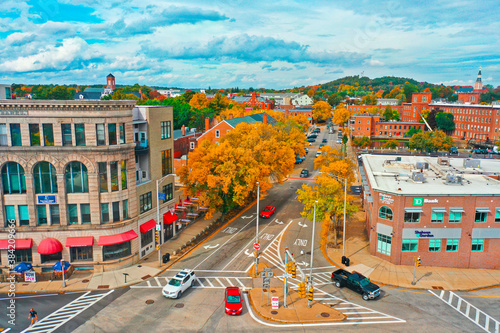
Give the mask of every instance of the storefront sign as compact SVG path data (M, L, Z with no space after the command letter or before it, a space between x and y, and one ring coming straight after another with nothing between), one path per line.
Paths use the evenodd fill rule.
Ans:
M55 195L39 195L37 199L38 200L38 204L56 204L57 202L57 196Z
M389 204L389 205L393 203L394 202L394 198L393 200L392 196L384 194L385 195L380 195L380 201L385 204Z
M430 237L434 237L434 236L430 231L416 230L415 229L415 233L417 237L421 238Z
M24 276L25 282L36 282L36 272L34 271L26 271L25 273L24 271Z
M273 296L271 300L272 309L279 309L279 297L275 297Z
M422 206L423 204L423 198L419 197L415 197L414 199L413 197L413 206Z
M460 228L403 228L402 231L402 238L405 239L433 238L441 239L448 238L461 238L462 229Z
M424 199L424 203L438 203L438 199Z

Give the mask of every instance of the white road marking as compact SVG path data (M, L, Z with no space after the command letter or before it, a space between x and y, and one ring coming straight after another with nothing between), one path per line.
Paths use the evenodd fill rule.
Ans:
M232 234L238 230L238 228L232 227L227 227L221 232L225 233Z
M307 241L309 240L305 239L296 239L294 243L294 245L303 246L303 247L307 246Z

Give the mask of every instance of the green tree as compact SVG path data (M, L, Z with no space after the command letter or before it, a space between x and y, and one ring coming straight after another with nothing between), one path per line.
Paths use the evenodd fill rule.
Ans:
M386 121L392 120L393 118L393 111L391 107L390 106L386 106L385 110L384 110L383 114L382 114Z
M410 148L426 152L434 152L438 150L449 150L453 145L453 139L449 136L447 136L444 132L440 131L435 131L431 132L425 132L414 134L410 140L409 145Z
M441 111L437 113L435 119L437 128L445 132L452 132L455 128L454 118L453 114L449 113L446 113Z
M357 147L366 148L371 146L372 142L367 136L362 136L364 137L355 137L352 141L352 145Z
M392 140L388 140L384 145L384 147L390 149L394 149L399 146L399 142L397 140L391 139Z

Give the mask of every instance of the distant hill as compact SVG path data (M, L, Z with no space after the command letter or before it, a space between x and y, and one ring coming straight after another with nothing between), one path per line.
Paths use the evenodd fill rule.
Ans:
M423 89L430 87L435 87L435 85L425 82L421 83L413 79L409 78L396 77L390 76L386 76L379 78L370 79L370 77L348 76L346 77L337 79L324 84L320 85L318 89L325 90L336 91L340 85L358 85L361 87L367 88L370 87L374 89L376 88L386 90L393 86L400 85L404 85L405 83L409 83L415 85L420 88L421 85Z

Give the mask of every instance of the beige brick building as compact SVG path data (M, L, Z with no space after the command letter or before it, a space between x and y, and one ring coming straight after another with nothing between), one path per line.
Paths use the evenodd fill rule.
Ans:
M0 105L0 170L1 174L0 217L0 267L6 267L8 263L8 253L13 243L8 241L10 231L15 225L15 262L31 262L37 271L48 269L61 258L68 260L77 267L93 267L98 270L115 268L132 264L141 257L154 250L154 225L156 221L156 180L172 172L173 141L172 136L173 115L171 107L135 107L135 101L61 101L1 100ZM172 203L174 176L162 180L162 184L168 192L161 213Z

